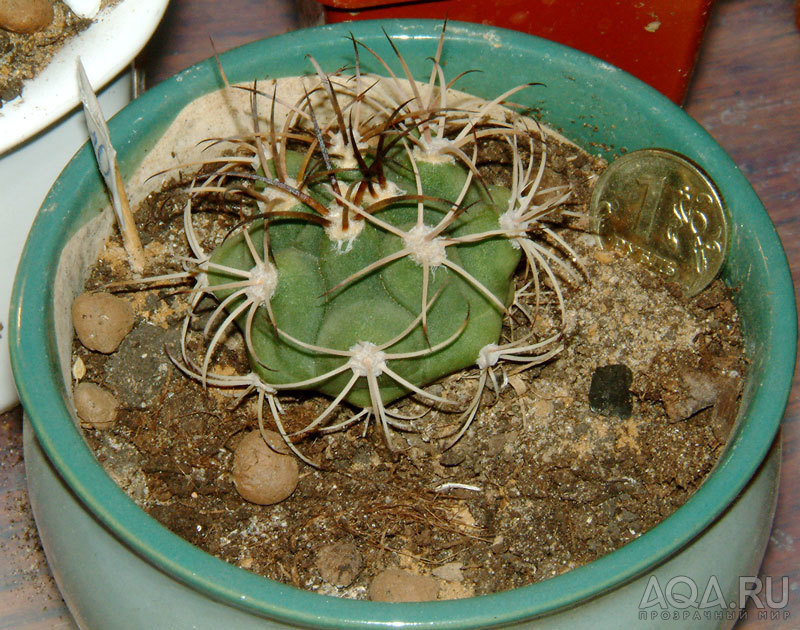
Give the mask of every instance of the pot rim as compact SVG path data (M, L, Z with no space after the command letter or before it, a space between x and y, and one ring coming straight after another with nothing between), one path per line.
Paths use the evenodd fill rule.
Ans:
M60 247L90 213L105 204L93 157L86 145L64 170L45 201L27 240L12 295L9 335L12 363L21 401L52 464L88 509L125 544L172 577L221 601L279 621L315 627L373 627L382 625L451 628L481 628L528 619L562 609L616 588L680 551L707 528L740 493L766 455L780 424L792 384L797 338L797 323L793 285L783 249L768 216L754 192L725 151L682 110L644 83L601 60L531 35L472 24L448 22L445 48L472 49L556 64L567 82L609 92L628 108L625 117L644 112L681 137L672 147L702 164L721 189L733 218L735 247L754 238L763 257L761 318L766 340L758 349L754 362L765 375L748 393L748 420L741 423L716 468L694 495L667 519L618 550L588 564L542 582L504 592L461 600L398 604L348 600L316 594L259 577L205 553L158 524L119 489L93 457L67 409L69 402L56 357L51 275L58 265ZM219 56L232 83L262 75L256 60L275 59L270 77L285 76L284 67L299 67L306 51L335 68L335 57L316 52L352 49L349 33L376 48L386 44L381 28L403 45L435 50L442 22L431 20L392 20L331 25L293 32L249 44ZM152 142L186 101L221 85L213 59L191 67L143 94L110 122L124 176L131 172L145 152L136 144ZM562 121L565 135L586 144L583 120ZM84 196L83 204L61 198L67 189L74 198ZM148 128L142 119L168 118ZM566 107L595 107L578 99ZM545 101L530 104L541 107L546 123L548 110ZM734 275L725 278L734 285L746 278ZM634 149L631 143L605 142Z

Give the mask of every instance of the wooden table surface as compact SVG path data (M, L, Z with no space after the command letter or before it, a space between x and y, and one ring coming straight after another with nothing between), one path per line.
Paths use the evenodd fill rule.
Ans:
M760 196L778 230L787 252L796 291L800 283L800 34L796 25L794 3L789 0L717 0L685 107L686 111L705 127L734 159ZM40 548L27 503L21 447L21 412L19 408L0 416L0 628L70 628L74 626L52 580ZM210 37L218 51L299 27L300 18L295 0L172 0L161 27L139 60L149 86L212 53ZM791 586L788 621L759 620L754 610L740 628L777 628L800 627L800 464L800 389L796 375L782 430L784 454L779 501L773 532L762 568L762 576L772 576L775 583L787 575Z

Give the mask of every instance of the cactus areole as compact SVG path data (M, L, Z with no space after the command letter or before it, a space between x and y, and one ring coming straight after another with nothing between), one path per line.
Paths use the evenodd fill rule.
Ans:
M392 411L389 405L410 392L429 405L454 403L423 389L441 377L471 366L481 370L477 394L464 413L461 435L475 416L487 375L498 385L493 369L503 359L533 365L556 354L557 337L537 340L528 334L501 340L501 331L515 305L515 277L523 257L539 295L540 273L563 309L561 293L551 262L565 266L543 238L565 245L542 221L570 196L566 186L541 190L546 154L543 130L534 122L500 105L515 89L490 102L471 97L457 99L439 64L444 32L428 83L417 83L412 77L384 79L360 73L358 56L363 47L355 41L355 75L327 74L311 59L315 72L303 80L304 96L292 103L282 99L276 82L271 91L249 86L253 133L235 140L235 151L208 162L192 183L183 221L194 256L192 275L198 282L191 311L205 294L220 302L207 324L203 359L193 359L183 343L182 370L206 384L257 391L262 408L266 400L279 431L298 455L303 457L281 425L280 394L305 389L329 396L330 404L299 433L334 428L372 417L381 425L391 449L390 429L414 430L413 420ZM250 200L248 214L212 250L201 247L193 207L199 194ZM241 329L252 372L238 377L213 371L214 352L233 325ZM482 141L499 143L512 155L510 186L493 185L481 176L477 162ZM356 409L349 419L331 425L335 410L345 403Z

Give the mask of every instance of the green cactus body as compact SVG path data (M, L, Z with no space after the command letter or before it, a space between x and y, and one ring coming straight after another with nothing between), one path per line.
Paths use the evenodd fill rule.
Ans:
M412 329L384 351L389 354L415 353L419 356L388 361L393 371L420 388L447 374L475 364L482 348L499 340L504 312L474 281L493 294L499 302L508 305L513 297L513 276L521 255L507 238L497 237L452 244L445 249L446 259L471 276L474 282L445 264L430 268L426 307L423 303L424 266L409 254L358 276L359 272L404 248L401 238L369 220L359 219L364 225L353 239L343 241L331 238L322 225L296 217L278 218L269 221L269 249L279 280L268 302L274 316L274 324L263 304L251 321L251 367L265 383L279 386L307 381L337 370L348 358L300 346L292 340L335 351L348 351L361 341L381 346ZM424 226L434 227L447 215L468 180L467 169L455 163L418 163L422 194L433 199L424 201ZM468 207L441 234L442 239L464 237L498 230L499 209L507 206L509 191L494 187L488 192L472 181L460 205ZM225 241L212 253L211 262L247 272L257 264L241 231ZM405 233L414 228L418 220L417 199L393 201L375 212L375 218ZM353 376L346 370L325 380L301 387L336 397ZM409 389L384 375L377 378L383 405L407 393ZM385 175L400 191L394 195L418 195L417 184L398 168ZM358 381L344 399L362 408L371 406L371 396L364 378ZM264 220L253 222L248 232L259 257L264 260ZM334 201L327 185L315 184L308 189L309 195L327 207ZM212 288L232 281L222 272L209 272L209 282ZM287 151L288 175L296 175L301 156ZM312 214L310 207L298 202L290 211ZM220 301L230 296L232 289L214 291ZM227 304L227 312L233 312L244 297ZM246 325L245 313L236 318L242 330ZM438 349L430 349L452 338L451 342Z

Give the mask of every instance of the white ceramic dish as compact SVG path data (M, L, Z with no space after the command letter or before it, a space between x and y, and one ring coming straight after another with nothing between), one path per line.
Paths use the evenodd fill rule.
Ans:
M25 85L21 96L5 104L0 111L0 190L5 192L0 202L0 291L0 322L5 330L8 321L7 312L17 262L30 226L47 192L64 165L87 138L83 114L78 105L77 57L81 59L107 118L114 114L132 99L130 63L147 42L164 14L168 0L125 0L100 12L91 26L68 43L39 75ZM17 397L9 363L7 335L0 331L0 413L14 405Z
M79 102L76 61L80 57L92 84L96 90L105 85L127 67L149 39L163 15L168 0L124 0L118 4L102 11L96 16L92 25L67 43L40 74L24 86L22 96L6 103L0 110L0 155L5 157L5 152L33 136L77 106Z

